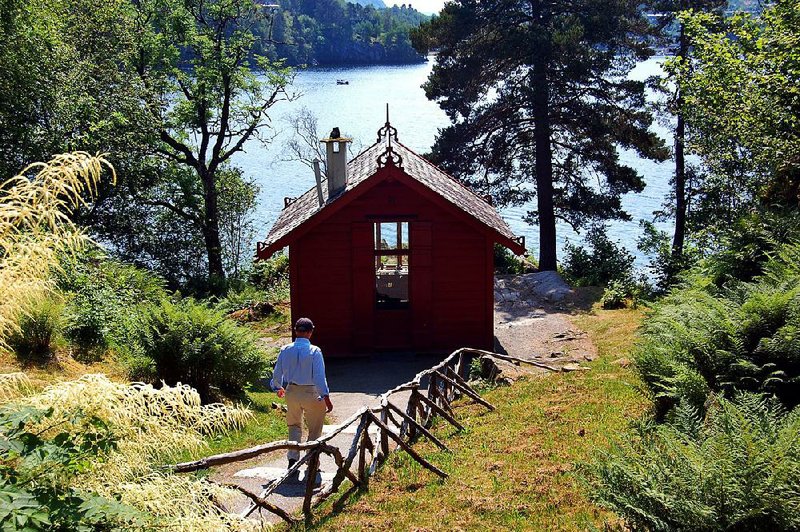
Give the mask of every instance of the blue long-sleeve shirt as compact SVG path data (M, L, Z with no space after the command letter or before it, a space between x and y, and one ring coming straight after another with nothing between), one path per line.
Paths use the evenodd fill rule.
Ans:
M329 396L329 391L326 378L324 361L321 350L316 346L312 345L308 338L297 338L294 342L283 347L278 356L273 373L271 384L272 389L284 388L290 383L301 385L315 385L321 397Z

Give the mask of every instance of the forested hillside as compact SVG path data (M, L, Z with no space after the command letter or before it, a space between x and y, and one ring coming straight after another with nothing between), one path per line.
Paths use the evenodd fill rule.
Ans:
M383 8L387 7L383 0L361 0L351 2L357 4L364 6L372 6L376 8Z
M279 12L275 14L274 19L260 26L258 30L262 37L256 51L272 59L285 59L289 65L319 65L397 63L421 62L425 58L414 50L409 39L409 30L428 18L405 3L388 8L378 8L337 0L281 0Z

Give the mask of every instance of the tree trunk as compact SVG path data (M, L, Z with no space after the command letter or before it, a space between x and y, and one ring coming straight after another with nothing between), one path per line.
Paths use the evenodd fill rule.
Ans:
M222 282L225 278L222 257L222 248L219 227L218 193L216 185L216 176L204 170L201 175L204 191L204 206L203 235L206 247L208 263L209 280L212 290L222 289Z
M677 109L676 115L677 119L675 134L675 196L676 200L675 207L675 229L671 252L673 261L678 261L683 254L686 226L687 203L686 198L685 151L685 124L682 112L684 101L679 86L676 103ZM681 24L679 38L679 56L686 59L688 52L688 43L683 24Z
M549 82L547 78L546 59L545 55L540 55L534 60L533 97L534 131L537 205L539 225L539 270L557 270L556 228L553 201L553 178L551 136L551 130L549 116Z

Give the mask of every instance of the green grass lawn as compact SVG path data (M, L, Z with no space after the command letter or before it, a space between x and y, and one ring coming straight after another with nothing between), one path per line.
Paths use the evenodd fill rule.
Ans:
M457 434L440 422L437 429L453 452L447 455L423 440L415 447L451 476L443 482L400 452L395 453L371 481L369 491L353 497L343 511L333 514L330 504L321 510L313 527L321 529L436 530L497 529L574 530L619 525L616 517L591 503L575 470L576 464L591 459L596 450L608 445L608 438L623 434L631 420L640 416L650 403L639 391L639 383L633 371L615 362L629 353L642 313L635 310L595 311L574 317L575 324L587 331L599 349L599 357L588 372L550 374L520 381L512 386L489 390L483 395L498 408L490 413L473 404L460 405L458 412L468 430Z
M208 439L209 447L203 455L217 454L245 448L278 440L286 439L288 432L285 420L285 415L281 410L270 408L273 402L285 405L284 399L279 399L273 391L255 388L246 393L247 399L244 404L250 408L254 415L252 419L241 429L226 434L213 436Z

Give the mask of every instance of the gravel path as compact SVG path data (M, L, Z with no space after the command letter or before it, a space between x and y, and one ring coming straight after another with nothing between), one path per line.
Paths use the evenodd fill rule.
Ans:
M573 308L575 294L556 272L542 272L516 276L499 276L495 281L495 351L520 358L540 361L554 367L578 364L596 359L597 350L583 331L575 329L570 321L568 309Z
M556 367L593 360L597 351L583 332L575 330L568 318L566 309L573 296L573 292L554 271L526 275L498 277L495 282L495 349L499 352L525 359L537 360ZM425 356L410 354L381 354L368 357L331 359L326 361L328 378L334 410L328 417L330 425L326 425L323 434L333 431L337 422L346 419L363 406L376 406L378 396L387 390L410 380L419 372L431 367L441 361L442 356ZM210 478L223 483L235 483L258 494L264 485L284 474L287 465L284 451L215 468ZM305 488L303 472L299 482L284 483L269 500L291 512L299 513ZM351 428L330 441L346 454L355 431L354 424ZM321 464L323 486L332 480L336 465L324 454ZM230 510L239 511L249 504L243 496L226 504ZM265 511L260 514L257 510L252 516L267 522L278 522L279 518ZM406 396L398 394L391 401L404 409Z

